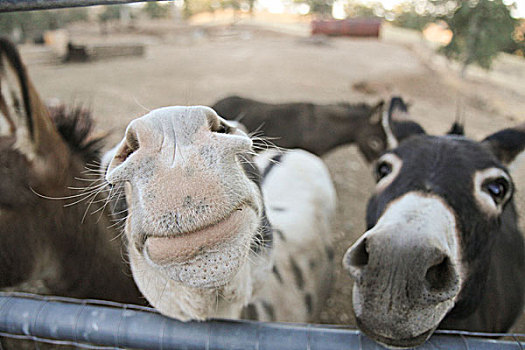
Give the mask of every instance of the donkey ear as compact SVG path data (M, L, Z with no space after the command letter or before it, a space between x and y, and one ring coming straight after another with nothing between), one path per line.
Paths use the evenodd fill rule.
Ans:
M414 135L426 133L423 127L416 122L409 119L408 109L409 105L399 96L395 96L391 98L388 109L388 112L383 114L382 125L387 138L387 144L389 149L396 147L400 142L409 137Z
M52 122L47 108L40 99L27 75L25 67L16 48L10 41L0 38L0 146L7 145L16 149L26 157L31 163L31 169L35 174L34 178L45 184L46 180L50 184L60 181L58 174L63 174L69 160L67 147Z
M525 122L513 128L507 128L497 132L485 138L482 143L486 145L503 164L508 167L515 167L518 159L522 156L525 149Z
M400 97L393 97L390 101L388 108L382 112L381 117L381 126L385 135L386 150L396 148L399 143L399 141L394 132L394 125L393 118L394 114L397 114L398 109L406 106Z
M372 107L371 115L369 119L369 123L378 127L383 131L385 137L384 142L386 149L391 149L397 147L398 141L393 131L394 130L393 119L392 121L393 116L399 107L405 106L404 103L400 98L393 97L391 100L387 108L385 109L385 101L380 101L376 106ZM400 106L398 99L403 102Z
M456 120L452 125L448 131L447 130L446 135L464 136L465 135L464 126L461 122Z
M0 137L10 137L16 141L15 147L31 159L46 153L56 153L60 147L65 146L50 118L47 107L42 103L27 74L26 69L15 46L8 40L0 38Z
M31 107L27 85L27 80L26 73L16 49L13 44L5 39L0 38L0 136L15 138L18 129L22 127L27 131L28 137L33 138L33 127L31 115Z
M393 96L395 97L392 97L389 103L388 110L389 115L392 120L399 120L408 119L408 105L402 98L398 96Z
M386 101L381 100L375 105L371 108L370 116L369 119L369 123L373 125L380 125L384 108L385 102Z

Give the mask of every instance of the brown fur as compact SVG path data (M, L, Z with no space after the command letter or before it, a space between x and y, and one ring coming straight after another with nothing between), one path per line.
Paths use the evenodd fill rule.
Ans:
M96 298L131 303L144 303L130 275L129 268L124 259L117 231L108 228L112 224L106 211L101 209L103 196L92 197L75 205L64 207L80 198L60 199L80 192L68 189L86 187L86 182L76 178L86 178L85 169L96 159L100 141L90 137L92 127L87 111L78 108L70 110L61 107L53 109L52 115L40 99L30 80L15 48L9 41L0 38L0 81L1 85L0 106L0 165L0 278L0 290L30 292L82 298ZM96 215L89 214L96 211Z
M277 146L287 148L301 148L320 156L339 146L347 144L355 144L368 162L374 161L387 147L383 140L384 134L380 123L384 103L380 101L377 105L340 103L323 105L303 102L272 104L237 96L230 96L216 102L212 108L224 118L238 120L250 131L268 138ZM398 119L394 123L394 133L399 139L403 139L408 132L423 133L424 131L417 123L399 118L408 112L405 102L399 97L393 97L390 102L388 112Z

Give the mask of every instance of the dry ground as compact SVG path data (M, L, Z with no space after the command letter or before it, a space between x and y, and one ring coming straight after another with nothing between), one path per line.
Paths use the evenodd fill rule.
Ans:
M460 81L448 67L417 39L408 40L397 32L385 32L383 40L338 38L312 41L305 36L294 36L245 25L230 27L188 27L165 24L161 26L140 26L134 34L115 33L109 38L98 38L96 28L77 29L73 34L77 41L130 41L146 43L146 56L142 58L123 58L86 64L48 65L29 62L29 69L36 85L46 98L57 98L69 102L76 101L92 106L100 130L114 131L111 141L116 143L129 121L156 107L179 104L211 104L220 98L234 93L267 101L360 102L373 102L391 93L399 93L412 103L412 117L433 133L444 133L455 118L456 106L459 100L467 120L467 135L478 139L494 131L524 120L525 93L516 82L525 72L519 61L509 73L504 70L510 65L500 65L498 71L491 75L474 72L468 81ZM353 146L345 146L335 150L324 157L335 182L339 200L335 231L337 272L334 291L322 316L322 322L352 324L350 279L339 267L344 252L364 230L364 215L366 200L373 187L371 171ZM523 166L516 177L519 191L525 192ZM33 47L24 47L23 52L30 59ZM525 323L521 322L516 331L525 332ZM357 90L352 87L357 83L366 88Z

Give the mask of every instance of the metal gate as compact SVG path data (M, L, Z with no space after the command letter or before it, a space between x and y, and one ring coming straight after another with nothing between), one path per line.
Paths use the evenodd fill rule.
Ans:
M160 315L156 310L144 307L92 300L80 300L68 298L50 297L20 293L0 293L0 336L54 344L69 345L91 349L175 349L202 350L206 349L227 350L306 350L385 349L356 330L340 326L224 320L214 320L206 322L182 322ZM419 348L427 350L444 349L514 350L524 348L525 334L491 334L445 331L437 331L435 335ZM498 341L487 338L496 336L512 337L513 341Z

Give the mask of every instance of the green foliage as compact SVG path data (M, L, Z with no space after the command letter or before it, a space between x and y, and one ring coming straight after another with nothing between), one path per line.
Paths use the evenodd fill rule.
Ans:
M393 24L400 27L422 31L426 26L428 24L436 20L435 16L428 14L424 14L422 15L418 14L414 11L404 11L398 14L393 22Z
M253 13L255 2L257 0L247 0L247 2L250 14L251 13Z
M334 2L334 0L294 0L295 2L300 3L304 3L310 6L310 13L312 13L322 15L330 15L332 11L332 6Z
M143 10L147 15L148 17L152 19L165 18L169 17L169 5L167 4L161 4L157 2L147 2L144 7Z
M508 47L506 47L503 51L508 53L515 54L520 56L525 57L525 21L522 20L521 25L517 26L513 34L513 40Z
M121 10L122 6L126 6L124 5L109 5L104 7L104 11L99 14L98 18L100 22L107 22L113 20L118 20L120 17Z
M501 0L471 0L462 2L452 16L444 18L453 33L453 38L450 43L441 50L447 57L461 62L463 66L463 74L469 64L476 64L486 69L490 69L494 57L501 51L513 43L512 35L514 31L517 21L511 17L509 6L505 5Z
M421 31L429 24L445 16L451 15L458 5L458 1L454 0L412 0L397 7L395 13L395 19L393 20L393 24L401 27Z
M357 2L351 2L346 6L345 7L345 11L349 18L350 17L363 17L365 18L378 17L375 13L373 5L367 5ZM380 3L379 6L381 6Z
M190 17L193 15L203 12L214 12L221 5L217 1L209 0L185 0L184 2L183 13L186 18Z
M310 6L310 11L311 13L320 14L331 14L332 10L332 7L334 0L308 0L307 2Z
M235 10L239 10L241 6L241 1L237 0L225 0L221 1L221 7L224 8L231 8Z
M22 37L20 38L22 41L27 40L40 38L44 31L57 29L63 27L69 23L81 21L85 21L88 19L87 10L84 8L75 8L71 9L51 10L5 13L0 14L0 33L11 37L14 30L21 30Z
M221 8L224 9L232 9L237 11L243 8L249 10L250 12L253 11L255 0L185 0L184 5L183 12L185 17L189 17L196 14L203 12L213 12Z

